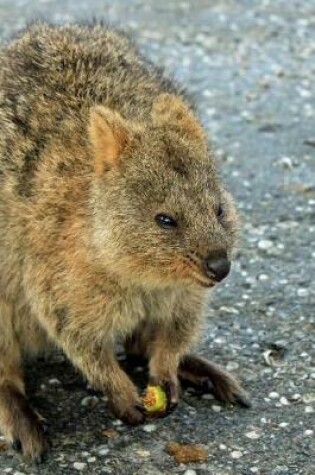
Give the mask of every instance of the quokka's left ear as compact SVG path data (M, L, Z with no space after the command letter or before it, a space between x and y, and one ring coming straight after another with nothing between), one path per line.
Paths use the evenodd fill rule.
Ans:
M185 102L180 98L174 95L165 93L159 95L152 105L151 115L153 124L169 128L176 128L181 133L189 138L206 144L206 136L203 128L193 113Z
M95 171L99 176L105 171L113 168L119 166L120 157L128 141L129 132L127 123L119 113L103 106L96 106L91 109L90 114L88 129L90 140L95 152Z

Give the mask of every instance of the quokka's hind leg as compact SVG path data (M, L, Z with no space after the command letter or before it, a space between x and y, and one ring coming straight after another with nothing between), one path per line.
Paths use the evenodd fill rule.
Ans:
M206 392L211 392L219 400L224 402L237 403L245 407L250 407L251 404L245 391L234 377L218 365L204 358L191 354L186 354L181 360L178 371L179 378L184 381L188 382Z
M4 435L12 444L14 448L20 451L27 457L39 463L48 447L39 418L26 399L21 362L20 347L13 328L13 311L12 306L0 299L0 428Z

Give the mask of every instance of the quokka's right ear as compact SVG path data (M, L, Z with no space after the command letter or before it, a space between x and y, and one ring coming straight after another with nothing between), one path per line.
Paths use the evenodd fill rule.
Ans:
M154 124L163 127L176 129L178 132L187 137L198 142L206 144L206 137L205 132L197 119L186 103L179 97L172 94L162 93L156 99L153 104L151 114L152 120Z
M120 114L104 106L96 106L91 109L90 114L88 130L91 143L94 149L95 155L95 171L99 176L105 171L117 166L118 166L121 155L128 141L128 128L126 122Z

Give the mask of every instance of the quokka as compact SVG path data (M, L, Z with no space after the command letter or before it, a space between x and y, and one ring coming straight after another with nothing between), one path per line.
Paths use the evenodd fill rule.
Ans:
M26 399L22 364L25 357L38 354L50 346L60 348L93 386L107 394L115 414L128 424L139 424L145 419L138 390L115 359L115 342L124 342L127 353L142 355L148 362L150 381L167 389L169 408L177 404L179 392L179 377L199 386L211 385L214 393L221 400L247 404L245 392L234 378L217 365L188 352L197 339L211 288L228 275L232 253L237 236L238 218L232 199L221 183L215 168L213 152L207 141L206 133L181 89L141 56L125 35L107 27L74 25L57 27L43 23L34 25L2 49L0 60L0 425L7 438L33 460L40 460L47 446L38 415Z

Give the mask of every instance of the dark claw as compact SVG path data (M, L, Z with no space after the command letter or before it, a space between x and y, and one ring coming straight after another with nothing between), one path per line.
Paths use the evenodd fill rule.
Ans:
M19 439L15 439L12 444L12 447L15 451L20 452L22 451L22 445L20 440Z
M141 413L146 414L146 411L143 405L139 403L136 403L135 406L135 408L141 412Z
M235 402L241 406L247 408L251 408L252 406L252 404L250 400L244 396L239 395L235 395Z
M176 402L173 401L174 393L174 388L173 384L169 382L165 382L163 385L163 388L166 394L167 399L167 403L166 414L168 414L174 410L178 404L177 400Z

